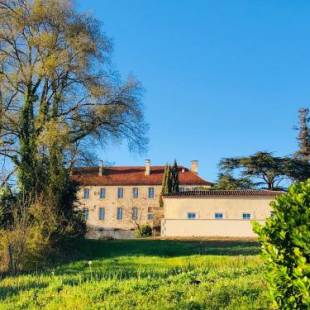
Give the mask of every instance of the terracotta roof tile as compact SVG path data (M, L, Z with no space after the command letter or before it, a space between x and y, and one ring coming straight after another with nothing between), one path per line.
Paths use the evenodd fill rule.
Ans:
M226 196L269 196L274 197L282 194L286 192L281 191L259 190L250 190L252 189L246 190L217 190L209 189L211 190L197 191L188 191L165 195L165 198L186 198L191 197L196 198L214 196L219 196L217 197Z
M116 166L114 167L103 167L103 176L99 176L99 167L88 167L76 168L73 170L72 179L85 186L90 186L129 185L161 185L165 166L151 166L151 171L150 175L145 175L145 166ZM195 185L206 186L213 184L210 182L206 181L185 167L179 166L179 177L180 185Z

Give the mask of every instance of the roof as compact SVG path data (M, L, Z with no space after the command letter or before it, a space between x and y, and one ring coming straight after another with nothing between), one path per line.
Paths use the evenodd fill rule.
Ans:
M226 196L233 197L247 196L260 197L274 197L278 195L285 193L282 191L260 190L245 189L247 190L217 190L209 189L211 190L197 191L188 191L176 193L165 195L165 198L193 198L216 197L228 197Z
M104 167L102 176L99 175L99 166L95 167L90 167L74 168L72 175L72 179L76 181L81 185L88 186L103 186L138 185L161 185L163 177L165 166L151 166L150 175L145 175L145 166L122 166ZM180 185L209 186L213 184L203 179L187 168L179 166L179 179Z

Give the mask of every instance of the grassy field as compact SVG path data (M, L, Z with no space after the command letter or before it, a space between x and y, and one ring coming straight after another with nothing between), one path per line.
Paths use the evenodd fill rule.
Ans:
M213 241L196 242L184 241L140 240L116 241L98 241L82 240L72 246L72 257L71 261L64 262L47 271L2 279L0 283L0 309L112 309L265 309L269 308L266 285L263 279L264 268L258 255L259 249L257 244L253 242Z

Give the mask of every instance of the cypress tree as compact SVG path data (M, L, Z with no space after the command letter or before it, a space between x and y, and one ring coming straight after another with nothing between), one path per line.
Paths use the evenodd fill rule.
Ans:
M167 194L171 193L171 167L167 164L165 167L163 176L162 185L162 189L160 197L160 206L163 207L163 201L162 196Z
M176 193L180 192L179 191L179 171L178 166L176 161L175 159L174 164L171 170L171 192Z
M299 136L298 134L299 149L296 154L296 157L303 160L309 161L310 159L310 130L308 126L309 120L309 109L307 108L301 108L299 111Z

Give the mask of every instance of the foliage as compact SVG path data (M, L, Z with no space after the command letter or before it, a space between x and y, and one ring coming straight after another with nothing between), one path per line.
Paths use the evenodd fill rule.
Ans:
M131 77L123 83L111 69L110 64L111 43L101 30L99 22L91 16L77 12L70 1L58 0L11 0L0 2L0 159L7 163L7 167L17 171L18 194L16 198L16 217L3 234L9 237L3 251L12 243L26 262L31 262L33 256L27 254L29 248L38 249L37 256L41 253L40 246L28 246L28 238L35 240L34 233L51 247L66 237L79 235L85 233L85 224L75 208L76 185L70 181L70 172L73 166L81 157L88 143L98 141L105 143L110 139L127 139L129 148L141 151L146 144L144 119L140 99L141 85ZM42 210L49 210L54 224L52 230L46 228L46 223L42 213L38 218L32 212L34 205L41 206ZM0 221L7 223L7 206L1 208ZM23 261L15 269L20 270L27 264Z
M236 170L240 171L242 177L248 178L254 182L258 186L266 186L270 190L274 190L279 189L281 181L283 181L287 176L287 168L288 158L278 157L273 156L271 152L258 152L253 155L247 157L243 157L227 158L222 159L219 165L221 170L226 173L230 173ZM255 182L258 178L259 182Z
M166 165L165 167L163 179L162 189L162 193L163 195L171 193L172 189L172 180L171 176L172 172L172 169L170 165Z
M262 247L264 257L269 269L269 283L271 288L272 296L276 305L281 309L309 309L310 299L310 226L310 181L295 184L290 187L288 193L277 197L276 201L272 203L273 213L272 217L267 220L265 226L256 225L255 229L259 236Z
M137 230L135 232L136 237L141 238L149 237L152 236L152 227L151 229L150 225L146 224L144 225L138 226Z
M259 251L258 244L253 242L209 241L184 242L176 240L167 241L157 240L116 240L110 241L83 240L73 243L69 249L72 261L58 261L54 267L42 273L41 272L2 279L0 286L0 309L139 309L250 309L270 309L270 305L263 276L264 270L260 257L256 256Z
M13 221L10 227L0 232L0 250L1 272L17 273L21 271L32 270L43 263L50 252L51 248L51 236L57 229L58 223L51 205L49 204L43 206L41 201L38 201L29 207L26 205L15 205L13 211Z
M308 126L309 120L309 109L305 108L301 108L299 111L299 122L300 124L298 130L299 128L299 136L298 134L299 149L296 153L295 156L300 159L307 161L309 161L310 159L310 130Z
M78 184L71 180L68 170L62 164L63 156L60 150L58 152L56 145L53 149L53 153L51 157L50 164L48 168L48 183L44 190L44 196L48 203L53 206L53 210L58 220L57 230L55 232L53 236L54 241L68 237L76 236L83 236L86 231L86 225L81 212L76 208L77 200L76 196L78 188Z
M299 182L304 181L310 178L310 162L306 160L294 157L295 158L289 158L286 165L285 170L286 170L286 174L291 180L295 182Z
M220 173L218 177L218 179L216 183L213 187L214 189L223 190L233 190L246 189L255 188L256 187L254 183L248 178L245 177L241 178L236 178L234 177L230 174L226 174Z
M162 196L167 194L171 192L171 167L167 164L165 167L163 176L162 185L161 194L159 199L160 205L160 207L163 207L163 200Z
M62 242L70 237L83 236L86 230L86 226L81 213L68 201L75 193L74 189L70 189L67 196L63 197L63 207L60 206L56 196L60 193L63 194L56 186L53 198L53 192L47 192L48 196L37 200L29 205L28 201L22 204L18 201L11 205L11 217L10 224L5 226L0 232L0 252L1 272L10 273L17 273L23 271L32 270L44 265L50 257L49 256L60 246ZM68 184L61 184L68 189Z
M140 150L146 145L145 130L146 130L140 100L140 84L132 78L122 83L110 67L111 42L101 31L99 22L89 15L77 12L70 1L56 0L12 0L0 2L0 86L0 155L12 161L13 167L17 167L19 188L24 196L33 201L43 193L48 179L48 168L53 160L55 146L62 154L63 165L70 167L76 162L82 150L88 143L99 139L104 144L110 139L127 139L130 148Z
M11 191L10 187L7 185L5 185L0 188L0 229L3 228L1 229L8 227L12 222L12 215L13 217L12 211L13 205L15 201L15 198Z
M174 165L172 166L170 175L171 179L171 193L178 193L179 191L179 169L176 160L174 161Z

